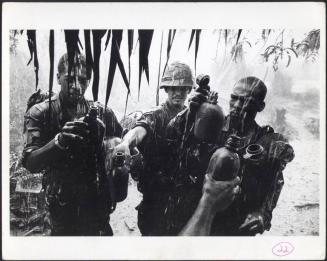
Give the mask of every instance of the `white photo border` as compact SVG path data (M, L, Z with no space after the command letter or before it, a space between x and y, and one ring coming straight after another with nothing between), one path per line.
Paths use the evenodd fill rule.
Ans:
M325 174L326 168L325 154L326 144L325 134L326 104L326 41L326 15L325 4L321 2L293 2L283 3L279 2L217 3L87 3L29 3L4 3L2 7L3 14L2 34L2 174L2 242L4 259L18 259L22 260L41 259L45 260L53 259L154 259L281 259L272 253L272 247L280 242L290 242L296 249L290 254L282 259L325 259L326 215L326 178ZM305 29L320 28L321 32L320 65L320 84L321 90L320 99L320 141L322 147L320 157L320 197L319 236L257 237L170 237L110 237L106 238L96 237L20 237L10 236L9 213L9 41L8 33L10 29L85 29L83 28L101 29L105 28L116 29L136 29L140 28L153 29L166 29L179 28L188 29L201 28L206 29L229 28L278 28Z

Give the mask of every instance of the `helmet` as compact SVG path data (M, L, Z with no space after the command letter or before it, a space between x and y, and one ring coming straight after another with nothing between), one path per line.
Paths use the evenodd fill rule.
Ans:
M174 62L168 66L167 67L161 80L160 87L160 89L167 87L173 86L177 87L186 86L192 88L193 86L193 79L192 72L189 66L186 64L179 62Z

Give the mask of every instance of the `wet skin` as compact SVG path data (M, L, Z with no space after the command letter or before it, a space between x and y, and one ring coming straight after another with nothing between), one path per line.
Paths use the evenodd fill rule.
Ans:
M61 94L66 105L70 107L76 107L79 101L82 99L89 84L86 73L86 68L80 64L75 64L73 68L70 77L68 74L68 66L66 63L65 70L65 71L57 75L58 80L58 84L61 85Z
M238 129L244 129L244 125L245 125L254 121L257 113L264 109L265 105L261 97L264 97L265 90L258 86L246 84L239 83L234 86L229 105L230 105L230 115L234 125Z
M188 95L191 89L190 87L183 86L181 87L166 87L165 89L168 95L168 99L167 100L169 104L177 108L183 108L183 106Z

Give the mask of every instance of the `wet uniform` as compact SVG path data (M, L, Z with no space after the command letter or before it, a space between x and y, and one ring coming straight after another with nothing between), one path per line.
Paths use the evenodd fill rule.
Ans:
M241 144L238 153L240 155L241 163L239 174L242 179L241 188L242 192L228 209L222 213L218 213L214 220L211 231L212 235L240 236L244 235L247 236L251 234L241 232L238 228L242 224L249 213L258 212L262 214L264 223L264 230L269 230L271 226L272 213L277 204L280 193L284 184L283 171L287 163L293 160L294 156L294 150L288 143L287 139L280 134L274 132L273 128L269 126L260 126L255 123L252 134L246 137L241 137ZM252 165L242 157L246 154L246 147L251 144L259 144L264 148L266 155L260 164L256 166ZM227 117L220 137L219 144L224 144L229 135L229 117Z
M264 147L267 152L271 150L271 145L277 141L279 148L279 161L274 163L266 159L263 163L261 167L255 167L251 169L243 159L241 162L241 166L239 175L243 177L241 186L242 193L227 210L222 213L218 213L213 223L211 231L211 235L242 235L237 228L244 222L245 216L253 211L259 211L263 214L264 220L264 229L269 230L271 225L272 211L276 206L280 192L284 183L282 171L285 165L293 159L294 155L293 149L282 135L275 133L273 129L269 126L261 127L256 125L253 133L250 137L242 139L242 147L239 152L240 158L245 154L245 150L248 145L259 142ZM229 135L229 118L227 117L221 134L216 144L199 143L191 133L185 144L184 154L178 150L186 120L186 113L180 113L177 117L172 120L167 128L167 138L175 141L176 149L172 157L177 158L181 155L176 165L180 164L180 167L174 177L177 181L171 205L172 212L170 223L174 224L174 233L177 234L194 212L202 193L203 179L211 156L217 148L223 146Z
M138 225L142 235L166 235L166 225L164 221L164 217L167 203L167 198L170 187L170 182L167 173L167 164L166 159L169 153L169 145L165 138L165 134L166 127L170 120L179 112L173 107L166 102L154 109L141 115L135 124L135 127L140 126L144 127L148 133L145 138L139 146L139 149L144 158L144 169L138 178L138 189L143 195L143 201L137 206L138 214Z
M112 235L112 231L109 223L109 215L112 204L110 193L110 181L106 177L104 166L105 154L103 145L97 157L86 148L74 148L63 151L58 160L51 162L48 166L44 166L45 172L43 179L43 188L45 189L46 205L47 214L46 219L50 229L51 235ZM23 165L26 166L26 157L34 150L41 148L54 138L61 130L67 121L70 121L64 108L62 102L60 95L56 95L51 98L51 114L49 118L49 100L36 104L26 112L24 125L25 145L23 153ZM100 106L99 114L99 118L105 123L106 129L105 137L115 136L120 137L122 132L122 128L112 110L108 109L104 112L104 108ZM88 113L89 109L93 102L83 99L78 105L76 119L83 117Z
M191 131L186 135L184 147L181 151L180 147L186 123L187 114L186 110L177 115L174 119L171 120L166 129L166 137L169 142L171 151L167 160L169 164L173 190L171 190L166 218L169 225L169 235L178 235L193 214L202 195L203 182L206 170L212 154L218 148L218 144L211 144L204 142L199 142L193 134L194 123L191 127Z

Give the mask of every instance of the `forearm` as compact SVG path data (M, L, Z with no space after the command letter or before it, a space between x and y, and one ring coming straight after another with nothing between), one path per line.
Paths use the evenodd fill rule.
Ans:
M213 205L209 202L207 198L203 196L200 201L193 215L180 233L179 236L208 236L210 233L212 223L216 212L214 210Z
M29 153L26 157L25 164L25 168L29 170L31 172L36 172L40 171L50 164L51 163L55 161L59 158L63 151L58 147L55 144L54 138L53 140L52 140L44 146Z
M135 147L141 143L146 136L147 134L147 132L145 128L141 126L137 126L128 132L126 134L123 138L123 140L122 142L129 146L130 150L131 149Z

